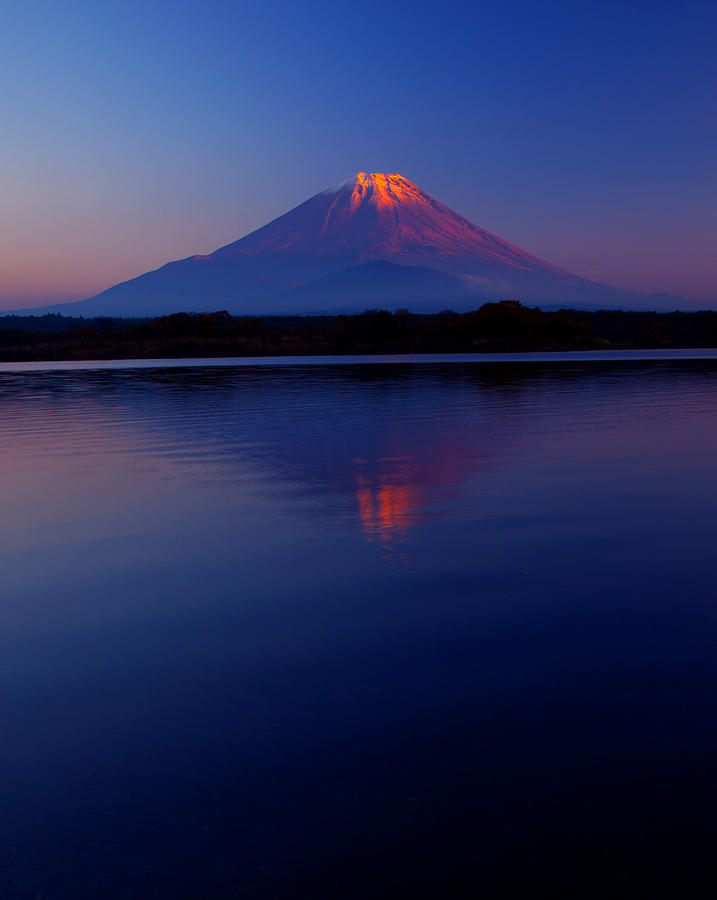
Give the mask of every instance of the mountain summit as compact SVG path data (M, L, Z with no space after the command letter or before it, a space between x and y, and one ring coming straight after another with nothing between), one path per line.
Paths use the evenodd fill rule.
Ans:
M593 283L562 270L484 230L437 201L400 174L360 172L351 179L327 189L250 234L208 255L185 258L117 285L88 300L52 307L52 311L85 315L154 315L172 312L226 309L235 314L286 314L351 311L377 307L430 311L450 307L457 309L475 308L487 300L516 299L534 303L573 305L645 305L646 298Z
M219 252L297 252L340 255L351 254L353 263L369 260L380 260L417 265L432 264L440 260L443 265L463 274L467 266L480 274L491 264L513 267L524 270L547 271L564 276L568 275L474 225L421 190L402 175L360 172L353 178L321 193L266 226Z

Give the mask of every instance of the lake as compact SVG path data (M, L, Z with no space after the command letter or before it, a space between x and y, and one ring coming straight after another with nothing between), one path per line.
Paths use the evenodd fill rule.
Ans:
M14 900L410 897L492 897L517 887L526 897L562 889L633 893L644 886L687 885L713 878L717 660L714 541L717 506L717 360L714 353L675 352L381 360L287 360L13 364L0 366L0 440L2 587L0 642L0 898Z

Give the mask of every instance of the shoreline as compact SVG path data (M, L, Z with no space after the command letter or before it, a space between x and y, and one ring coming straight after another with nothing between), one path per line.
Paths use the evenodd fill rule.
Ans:
M304 355L209 357L121 357L109 359L21 360L0 362L0 374L64 371L89 371L135 369L231 368L311 366L380 365L441 365L464 364L549 363L603 363L693 361L717 361L717 348L670 348L672 349L540 351L529 352L513 351L498 353L420 353L386 354Z

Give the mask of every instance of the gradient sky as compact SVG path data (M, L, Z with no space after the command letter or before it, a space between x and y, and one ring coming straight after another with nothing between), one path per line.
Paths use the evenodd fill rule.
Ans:
M713 2L442 2L241 2L8 0L0 31L0 308L79 299L176 258L213 251L359 170L400 172L459 213L521 247L584 277L643 292L663 291L717 306L717 5Z

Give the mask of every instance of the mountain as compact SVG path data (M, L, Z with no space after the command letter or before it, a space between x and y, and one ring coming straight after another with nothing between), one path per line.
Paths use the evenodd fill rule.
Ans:
M399 174L363 173L324 191L252 233L205 256L194 256L167 264L158 269L112 287L87 300L42 309L76 315L142 316L176 312L226 309L235 314L268 314L355 311L376 307L430 310L475 308L487 300L516 299L530 303L588 307L600 306L656 308L646 297L587 281L539 259L466 220Z

